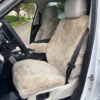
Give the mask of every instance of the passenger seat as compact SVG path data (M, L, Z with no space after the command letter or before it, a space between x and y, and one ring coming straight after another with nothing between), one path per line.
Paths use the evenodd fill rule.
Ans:
M88 27L88 17L86 14L87 11L86 2L85 0L66 0L65 5L65 19L59 22L58 26L51 39L48 45L46 53L47 60L48 62L30 59L23 60L16 63L13 67L13 81L15 86L19 93L22 98L31 98L31 99L28 100L36 100L34 99L33 98L34 96L39 94L46 93L50 92L51 99L48 100L58 100L67 96L71 96L73 92L77 85L79 76L80 75L83 58L86 48L87 40L87 36L86 39L85 39L80 52L78 58L76 62L76 67L72 72L69 80L69 84L65 85L66 73L66 71L68 67L67 65L70 60L77 45L79 41L87 29ZM30 96L34 95L33 96L33 97Z

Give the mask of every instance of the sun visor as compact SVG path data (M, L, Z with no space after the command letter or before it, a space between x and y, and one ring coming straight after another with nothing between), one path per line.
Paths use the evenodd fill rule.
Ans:
M1 0L0 3L0 19L4 17L6 15L16 6L22 1L24 0Z

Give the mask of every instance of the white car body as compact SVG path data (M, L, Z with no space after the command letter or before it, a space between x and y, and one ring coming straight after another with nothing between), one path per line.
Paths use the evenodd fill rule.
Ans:
M93 47L91 58L89 66L88 74L87 74L85 86L81 97L81 100L100 100L100 0L98 0L98 2L96 6L97 7L97 11L96 26L95 35Z

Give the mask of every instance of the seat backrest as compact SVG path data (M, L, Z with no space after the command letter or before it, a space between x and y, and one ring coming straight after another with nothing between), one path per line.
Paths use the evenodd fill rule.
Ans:
M69 62L74 51L80 39L86 30L88 25L88 16L86 15L87 9L85 0L66 0L65 7L65 16L66 18L59 22L58 26L49 43L49 44L46 55L47 55L47 59L50 64L54 66L61 71L64 76L65 76L68 62ZM84 54L85 49L86 45L86 41L84 41L84 43L82 47L79 55L78 60L76 63L77 67L74 70L70 78L73 78L77 76L78 75L79 75L81 69L80 65L82 62L82 57Z
M35 41L46 39L50 39L56 28L58 24L59 20L57 17L57 15L58 15L56 6L50 6L49 8L48 6L44 12L41 26L36 36Z

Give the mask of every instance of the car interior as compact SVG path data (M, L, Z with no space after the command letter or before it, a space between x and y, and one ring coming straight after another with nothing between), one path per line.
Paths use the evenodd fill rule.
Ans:
M90 29L90 20L91 0L39 0L35 0L36 5L37 3L37 8L33 21L31 30L30 37L29 45L26 46L24 42L18 35L13 28L8 22L5 18L6 15L19 4L23 2L28 2L28 0L9 0L10 1L6 0L0 2L0 100L70 100L71 97L79 82L79 78L81 73L83 60L87 45L88 38ZM78 53L76 54L76 58L74 62L70 63L71 62L73 57L73 53L75 52L77 47L79 47ZM60 12L57 7L57 3L61 3L63 6L63 10L64 11ZM30 3L34 1L30 0ZM71 66L71 69L68 67ZM80 48L79 46L80 43ZM19 49L16 48L18 47Z

